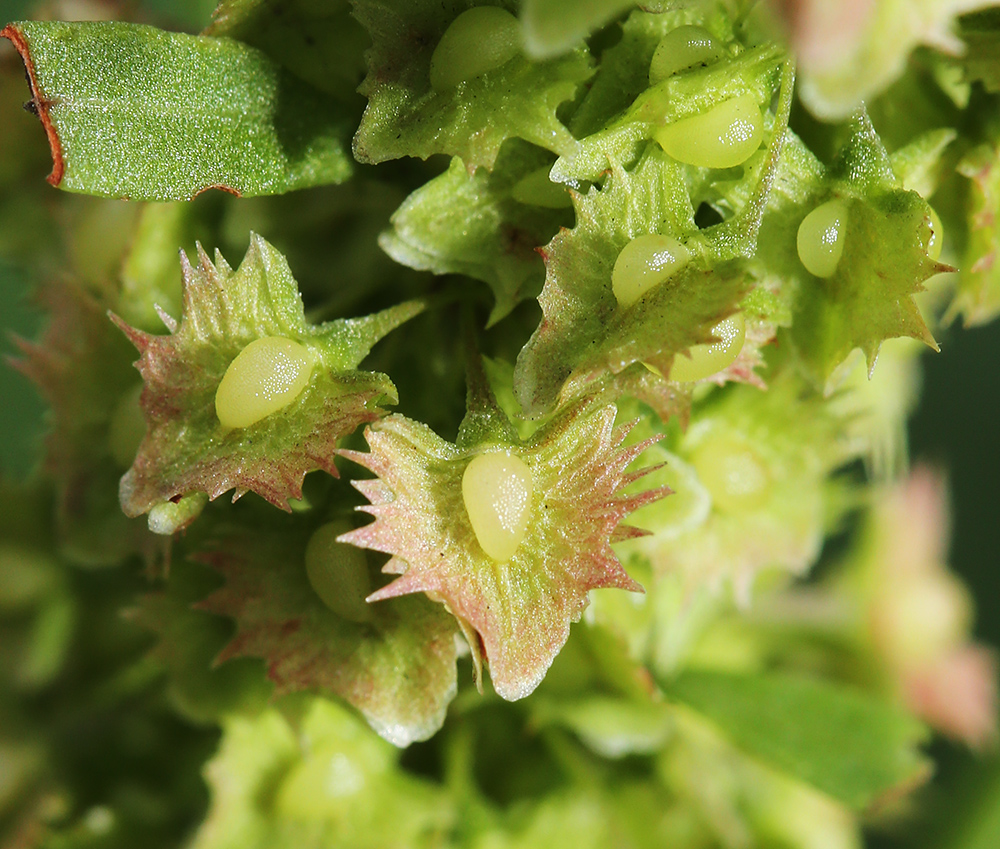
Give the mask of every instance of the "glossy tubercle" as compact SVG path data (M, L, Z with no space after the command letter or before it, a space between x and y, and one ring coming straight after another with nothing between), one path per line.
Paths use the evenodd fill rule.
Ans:
M347 522L341 521L326 524L317 529L310 538L305 551L305 568L310 585L328 608L342 618L355 622L367 622L373 618L372 608L365 600L371 591L371 582L365 553L357 547L337 541L337 537L353 529Z
M752 95L744 94L715 105L703 113L678 120L657 129L653 136L668 155L681 162L695 166L720 169L741 165L759 148L763 133L763 119L757 103Z
M280 337L265 337L252 342L241 351L229 366L217 390L215 400L216 413L222 425L230 429L247 427L283 409L295 401L308 384L314 363L314 355L302 345L292 340Z
M479 76L505 64L520 51L520 31L518 21L510 12L495 6L478 6L465 11L450 24L435 48L430 63L430 84L435 91L447 91L462 82Z
M649 70L649 83L655 85L678 72L701 65L713 63L722 57L723 53L722 47L709 31L702 27L694 25L683 25L673 30L661 39L653 55Z
M544 167L531 172L516 183L511 190L511 195L514 200L523 204L555 209L572 207L572 200L565 186L552 182L549 178L550 167Z
M505 562L513 556L524 537L529 517L533 493L532 472L518 456L504 452L492 452L475 456L467 466L462 478L462 493L465 508L477 540L485 553L494 561Z
M743 313L737 313L721 321L712 330L712 334L720 340L712 343L692 346L689 350L689 356L680 353L674 357L669 376L671 380L682 382L693 382L707 378L723 370L733 363L741 352L745 339L746 325Z
M928 207L931 233L925 249L930 259L936 261L941 257L943 242L943 225L940 218L936 212L932 207Z
M628 243L618 255L612 273L612 290L620 306L626 308L634 304L649 291L662 283L689 262L691 255L687 248L673 237L656 234L640 235Z
M797 250L799 258L805 268L816 277L825 278L831 277L835 273L843 252L844 240L848 217L848 209L846 203L840 200L831 200L819 206L806 215L799 227L797 234Z

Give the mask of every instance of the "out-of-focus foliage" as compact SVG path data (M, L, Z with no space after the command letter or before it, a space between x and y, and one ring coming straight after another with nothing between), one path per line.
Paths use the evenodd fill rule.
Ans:
M178 3L61 0L0 3L0 79L0 318L18 334L0 394L0 848L89 849L360 846L858 849L870 843L918 849L984 849L997 843L997 657L979 634L995 634L996 613L949 569L948 485L942 473L909 464L905 429L920 393L921 348L959 345L954 320L982 325L999 311L997 10L981 0L903 2L515 0L187 0ZM985 398L995 370L979 366L954 384ZM960 418L953 402L930 410L942 422Z

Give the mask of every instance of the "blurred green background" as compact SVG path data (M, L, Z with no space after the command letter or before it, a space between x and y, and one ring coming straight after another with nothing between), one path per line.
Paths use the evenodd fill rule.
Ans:
M928 461L948 471L952 487L953 527L950 562L971 587L978 603L977 637L994 646L1000 646L1000 495L1000 322L980 329L947 328L939 334L941 353L924 355L924 389L920 405L910 424L910 445L912 461ZM0 367L0 473L19 480L37 471L44 424L44 407L31 385L5 361L16 351L10 334L34 338L43 318L32 303L20 244L9 236L21 210L17 195L0 198L0 352L5 360ZM978 758L959 748L936 743L934 753L940 764L938 780L909 829L899 836L872 838L875 845L937 849L998 849L1000 845L1000 763L994 758ZM14 101L27 99L27 87L18 93L3 92L0 139L27 138L36 149L30 152L31 192L50 196L53 203L59 194L43 182L50 166L43 132L30 115L8 107ZM146 0L140 6L181 28L196 29L209 18L213 0ZM28 0L0 0L0 23L28 15L40 6ZM11 149L0 149L0 181L4 176L3 160L11 155ZM0 62L17 61L5 43ZM46 4L55 14L73 3ZM135 11L141 4L125 3Z

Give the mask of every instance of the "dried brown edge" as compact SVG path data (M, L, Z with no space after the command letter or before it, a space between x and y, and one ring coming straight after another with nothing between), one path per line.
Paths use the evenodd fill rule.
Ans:
M12 23L0 30L0 36L9 39L20 55L26 70L36 113L44 128L50 147L53 163L52 171L46 179L52 186L57 186L61 183L65 169L60 140L56 129L48 113L51 102L45 98L39 87L28 44L22 32Z
M213 184L197 189L191 197L192 200L201 194L210 190L218 190L232 195L236 197L242 197L242 193L237 189L224 184Z

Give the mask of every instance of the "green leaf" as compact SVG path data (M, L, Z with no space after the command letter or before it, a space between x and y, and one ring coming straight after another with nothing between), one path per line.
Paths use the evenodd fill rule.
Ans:
M520 441L483 384L471 386L469 410L455 446L422 425L395 414L365 430L371 453L344 452L346 456L374 472L379 478L353 482L372 504L363 508L377 520L341 538L346 542L394 555L383 570L401 577L369 597L374 601L421 591L442 602L459 620L475 652L484 654L496 692L507 700L521 699L534 691L569 636L570 623L580 619L592 588L613 587L636 591L642 589L625 572L611 550L610 542L639 533L619 523L630 511L665 494L660 490L622 497L618 491L637 478L623 472L644 446L623 447L628 428L614 428L615 407L593 408L582 404L566 410L526 440ZM498 453L514 458L529 469L524 530L511 555L490 555L472 523L464 485L466 471L478 456Z
M448 705L456 693L456 630L453 620L438 606L419 596L371 607L371 616L364 622L350 621L333 612L320 597L307 576L305 554L309 533L289 520L280 527L270 526L256 533L239 529L221 534L196 556L225 576L226 584L198 605L199 609L230 617L236 620L236 633L218 657L220 661L241 657L262 658L278 695L302 690L336 695L353 705L382 737L400 747L430 737L440 728Z
M188 199L212 187L240 195L276 194L315 185L342 182L352 173L345 142L349 129L340 106L287 72L260 51L238 41L171 33L140 25L117 23L23 22L9 25L1 33L17 46L29 74L33 107L46 129L54 162L49 182L70 191L137 200Z
M567 223L571 216L564 210L553 210L519 201L531 199L513 195L522 179L548 170L552 157L532 147L506 144L491 174L481 169L471 175L459 157L453 159L448 170L410 195L392 216L390 229L383 233L378 243L395 261L419 270L430 270L437 274L457 273L471 276L490 285L496 301L488 323L493 324L508 314L520 301L538 296L544 276L544 266L537 250L553 236L561 223ZM562 187L547 182L545 188L557 202L562 197L570 207L569 196Z
M159 504L201 491L213 498L234 487L237 498L249 489L286 510L288 499L301 497L301 482L306 472L321 468L336 476L333 454L339 439L382 414L379 403L396 401L395 388L386 376L355 369L377 340L421 310L419 304L408 302L364 318L331 321L318 326L307 324L297 286L281 253L255 234L243 263L235 273L218 253L214 265L202 250L196 267L182 255L184 279L184 309L179 325L164 313L171 335L157 337L115 320L142 354L137 366L146 384L140 401L149 427L134 463L121 481L120 500L127 515L138 516ZM246 426L224 427L216 414L216 393L233 360L253 341L276 337L300 345L312 364L305 387L283 407Z
M784 674L746 675L691 670L664 687L669 696L688 705L714 722L737 746L773 766L812 785L854 808L862 811L896 789L911 787L929 777L929 763L916 748L927 736L925 728L913 718L858 692L817 680Z
M372 36L373 47L367 55L369 73L360 90L370 101L354 141L354 154L360 162L375 163L405 156L425 158L438 152L460 157L469 168L492 167L503 141L514 136L560 154L572 151L576 141L555 115L557 106L575 96L578 86L592 74L589 55L584 47L548 62L536 63L519 54L501 66L442 91L431 89L429 71L433 51L450 24L462 11L476 4L461 0L408 0L404 3L375 0L357 0L354 13Z

